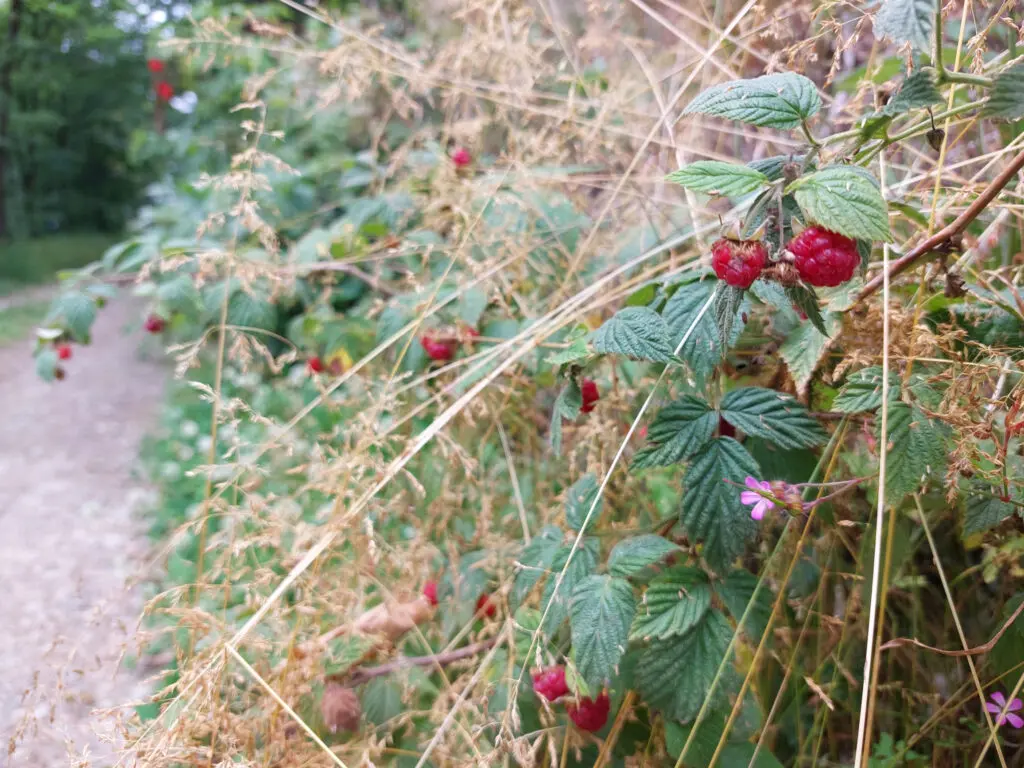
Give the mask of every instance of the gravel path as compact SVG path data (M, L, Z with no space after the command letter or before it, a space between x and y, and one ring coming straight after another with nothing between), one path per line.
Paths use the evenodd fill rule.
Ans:
M134 470L141 438L156 419L168 370L153 354L139 354L140 333L124 334L127 327L139 328L139 311L130 300L114 301L99 313L92 346L75 348L64 382L45 384L34 373L28 341L0 348L0 721L0 763L19 768L55 768L88 751L92 767L107 764L112 747L94 734L110 732L109 720L95 712L140 699L148 690L139 673L117 668L121 652L133 631L143 602L139 589L126 589L127 580L138 574L148 547L137 511L150 495ZM1 745L18 741L12 754Z

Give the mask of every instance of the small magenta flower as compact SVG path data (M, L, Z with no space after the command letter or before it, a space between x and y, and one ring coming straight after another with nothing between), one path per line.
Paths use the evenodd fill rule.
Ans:
M740 501L745 505L752 505L751 516L754 520L761 520L766 512L775 509L775 503L765 495L773 492L769 481L760 481L748 475L745 480L745 484L750 490L740 492Z
M998 691L990 695L991 702L986 702L985 707L988 712L998 716L997 721L997 725L1002 725L1008 721L1016 730L1024 727L1024 719L1020 716L1012 713L1024 709L1024 703L1020 698L1016 698L1011 701L1005 715L1000 715L1006 705L1006 699L1003 693Z

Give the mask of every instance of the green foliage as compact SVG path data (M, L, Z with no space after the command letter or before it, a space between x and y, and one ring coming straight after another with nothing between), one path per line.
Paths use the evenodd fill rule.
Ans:
M889 241L891 237L886 204L880 193L878 183L870 174L862 169L848 166L830 166L797 179L787 187L786 192L793 193L798 204L808 220L851 238L873 241Z
M630 631L630 639L646 641L661 640L685 634L700 623L711 606L712 590L707 578L698 568L679 566L671 569L654 579L645 591L644 597Z
M884 115L894 117L899 117L914 109L920 109L932 106L940 102L942 97L936 86L935 75L933 70L924 69L914 72L905 79L896 93L885 105L880 112Z
M758 578L746 570L736 569L727 573L724 579L714 583L715 591L737 623L746 615L742 629L755 643L759 642L767 627L772 610L772 595L766 584L762 584L758 590ZM753 598L753 606L748 609Z
M595 690L617 675L619 663L625 651L630 627L636 607L632 586L624 579L607 575L591 575L579 583L573 592L570 623L576 666L586 684Z
M543 626L545 634L552 636L567 618L574 590L584 579L595 571L597 566L597 545L595 539L585 539L580 548L574 551L572 545L561 546L556 552L552 560L550 572L543 589L541 604L548 614Z
M684 479L685 490L682 503L681 521L689 536L703 545L703 556L713 568L720 569L725 567L740 554L756 530L748 508L740 502L740 490L747 476L757 476L759 472L757 465L744 448L732 438L720 437L710 442L691 462Z
M598 521L603 503L603 499L598 496L599 486L597 478L591 473L587 473L574 483L566 492L565 510L567 525L574 530L581 530L589 514L591 526ZM592 506L594 512L590 515Z
M824 335L810 323L797 326L787 337L780 348L779 354L786 363L799 391L804 392L829 346L829 336L833 336L840 328L839 316L827 312L824 316L825 327L829 335Z
M813 287L801 284L785 286L785 295L794 307L805 314L808 320L815 329L825 336L830 335L823 316L818 297Z
M738 197L757 190L769 182L769 178L759 171L751 167L716 161L697 161L666 176L667 180L696 191L730 197Z
M609 557L608 568L613 575L629 578L636 577L649 570L651 566L658 564L670 555L682 551L679 546L661 536L649 534L625 539L616 544Z
M564 386L557 397L553 408L550 432L550 439L553 451L557 456L561 451L562 425L563 418L573 421L579 416L583 403L582 394L579 385L574 378Z
M941 474L946 464L946 432L941 425L929 418L917 407L901 402L896 402L889 405L887 437L886 492L890 503L894 503L901 497L918 489L926 477L933 474ZM876 420L876 436L881 440L881 418Z
M513 604L520 605L536 584L547 574L562 546L563 532L556 526L548 525L538 532L524 548L518 560L520 568L516 574L513 591Z
M707 114L758 126L784 129L795 128L819 111L821 103L814 83L806 77L792 73L781 73L745 80L738 80L708 88L699 95L684 109L683 114Z
M667 362L673 358L673 348L665 320L657 313L646 307L628 307L618 312L598 329L592 336L593 347L598 352L608 354L619 354L635 359L659 362Z
M677 343L689 331L689 335L678 355L687 362L698 377L703 378L709 375L723 357L725 349L722 345L714 315L710 306L705 307L716 291L718 283L706 280L681 284L668 300L662 312L664 319L668 326L670 338ZM737 334L742 325L734 321L732 333Z
M855 413L865 411L872 411L882 406L882 368L878 366L871 366L855 372L850 375L833 402L833 410L845 413ZM888 401L893 403L899 400L900 394L899 376L890 370Z
M648 428L648 444L634 455L632 467L636 469L670 465L688 458L701 449L711 439L718 424L718 415L707 403L692 395L685 395L677 401L660 410Z
M874 28L877 38L888 37L899 43L909 43L917 50L930 51L934 44L935 7L931 0L885 0L875 16Z
M721 406L722 416L733 425L743 430L746 434L766 439L783 448L813 447L824 443L827 438L826 433L808 413L806 408L791 397L773 390L756 387L746 387L730 392L723 400Z
M1024 63L1019 63L998 74L994 81L992 89L984 109L985 114L997 118L1009 120L1018 120L1024 117Z
M976 486L973 493L967 497L963 532L965 536L983 532L995 527L1013 515L1015 511L1019 511L1018 507L1008 501L1004 501L999 492L995 489L983 486Z

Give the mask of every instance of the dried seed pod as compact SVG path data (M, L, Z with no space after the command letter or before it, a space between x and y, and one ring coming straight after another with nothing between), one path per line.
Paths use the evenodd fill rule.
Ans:
M358 697L353 690L337 683L330 682L326 685L321 701L321 712L324 722L331 733L336 733L340 731L359 731L361 716L361 705Z
M927 132L926 137L927 140L932 149L937 152L940 151L942 145L945 138L945 130L938 128L933 128Z

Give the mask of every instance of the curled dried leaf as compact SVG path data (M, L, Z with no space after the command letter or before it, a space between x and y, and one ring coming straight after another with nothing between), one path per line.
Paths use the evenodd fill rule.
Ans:
M321 701L321 712L325 725L332 734L341 731L359 731L361 716L361 705L358 697L352 689L330 681L326 686Z
M353 622L353 630L362 634L382 636L393 642L417 625L428 619L434 610L426 597L421 596L416 599L408 602L383 603L365 612Z

